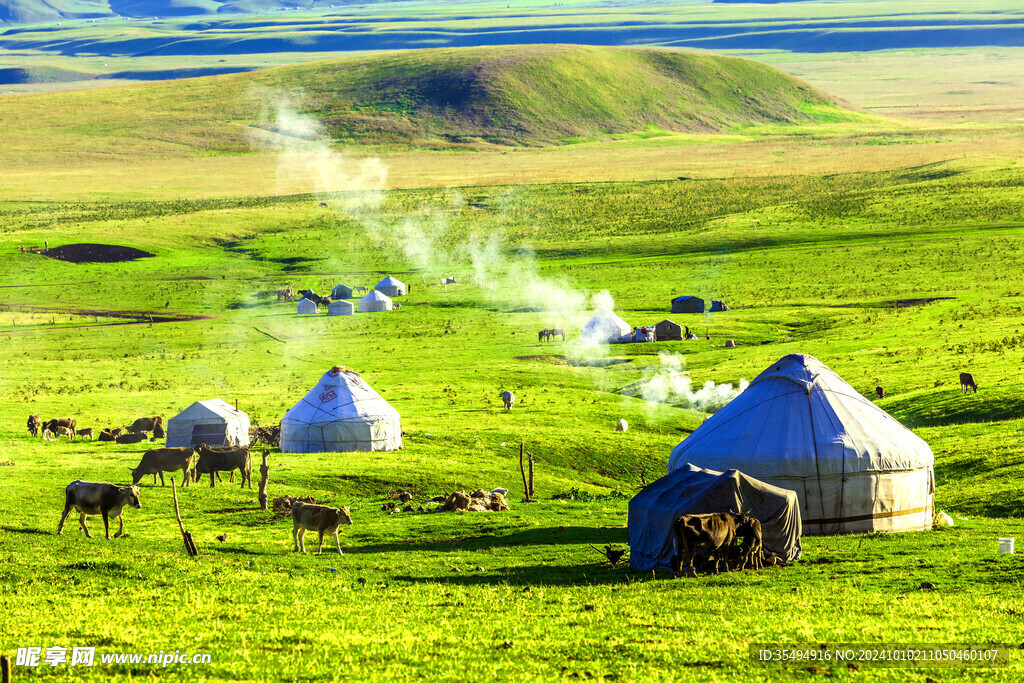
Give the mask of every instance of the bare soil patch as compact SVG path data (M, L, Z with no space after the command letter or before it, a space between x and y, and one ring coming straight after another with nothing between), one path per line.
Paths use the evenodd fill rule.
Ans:
M153 257L154 254L136 248L120 245L109 245L85 243L71 244L45 249L36 249L32 251L50 258L75 263L115 263Z

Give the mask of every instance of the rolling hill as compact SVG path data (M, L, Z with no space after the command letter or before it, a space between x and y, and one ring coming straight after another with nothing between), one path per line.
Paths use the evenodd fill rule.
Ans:
M142 153L171 144L175 154L247 151L246 137L255 126L287 134L266 115L283 92L289 94L298 112L315 116L330 139L344 142L452 147L485 144L514 145L558 144L583 138L662 131L699 133L723 131L738 126L846 121L862 116L821 92L776 69L754 61L669 50L548 45L426 50L344 58L238 74L92 90L29 96L31 103L0 100L0 113L8 122L12 139L21 125L26 140L41 118L25 113L38 108L58 148L97 150L102 139L124 154L126 144Z

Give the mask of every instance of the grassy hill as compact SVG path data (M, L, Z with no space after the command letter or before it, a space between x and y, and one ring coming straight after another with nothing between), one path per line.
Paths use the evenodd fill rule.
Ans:
M290 134L267 120L283 92L288 94L298 112L315 115L328 136L339 141L445 147L484 143L530 145L565 142L582 138L662 130L686 132L722 131L735 126L856 120L861 117L815 89L771 67L748 60L657 49L607 48L572 46L515 46L511 47L426 50L339 59L253 72L91 91L79 91L0 100L0 114L13 144L28 154L39 153L41 121L55 148L78 151L173 155L247 151L251 128L259 126Z

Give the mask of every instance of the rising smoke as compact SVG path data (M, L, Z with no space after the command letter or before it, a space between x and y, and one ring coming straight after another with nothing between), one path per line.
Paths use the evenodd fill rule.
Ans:
M694 388L692 379L685 370L685 357L673 353L659 352L659 365L649 367L644 370L641 380L625 388L622 394L643 399L647 402L649 417L655 417L661 406L670 405L705 412L712 411L723 406L744 391L750 383L746 379L741 379L738 387L728 384L716 384L710 379L698 388Z

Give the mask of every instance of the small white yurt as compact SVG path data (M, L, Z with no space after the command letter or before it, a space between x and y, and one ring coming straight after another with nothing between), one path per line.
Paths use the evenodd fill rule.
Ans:
M297 302L297 314L314 314L318 312L318 307L314 302L308 299L302 298Z
M393 306L392 300L388 296L377 290L373 290L359 300L359 312L373 312L388 311L392 310Z
M722 472L733 468L771 485L796 492L799 500L804 536L881 531L930 530L934 493L934 456L928 445L819 361L808 355L790 354L766 369L740 394L673 449L669 461L669 473L690 464Z
M166 426L166 447L186 447L204 443L209 446L229 445L234 446L247 446L250 442L249 436L250 422L248 415L226 402L218 398L207 400L197 401L177 415L169 419Z
M406 295L406 285L395 278L391 276L387 276L376 285L374 289L390 297L402 296Z
M328 307L328 315L332 316L339 315L354 315L355 309L354 304L349 301L341 300L331 301Z
M280 448L282 452L388 451L402 448L400 416L398 412L363 380L357 372L341 366L336 366L325 374L307 395L287 412L281 422Z
M581 333L581 340L586 344L601 344L631 342L633 329L623 320L611 311L601 309L597 311L593 317L583 326Z

